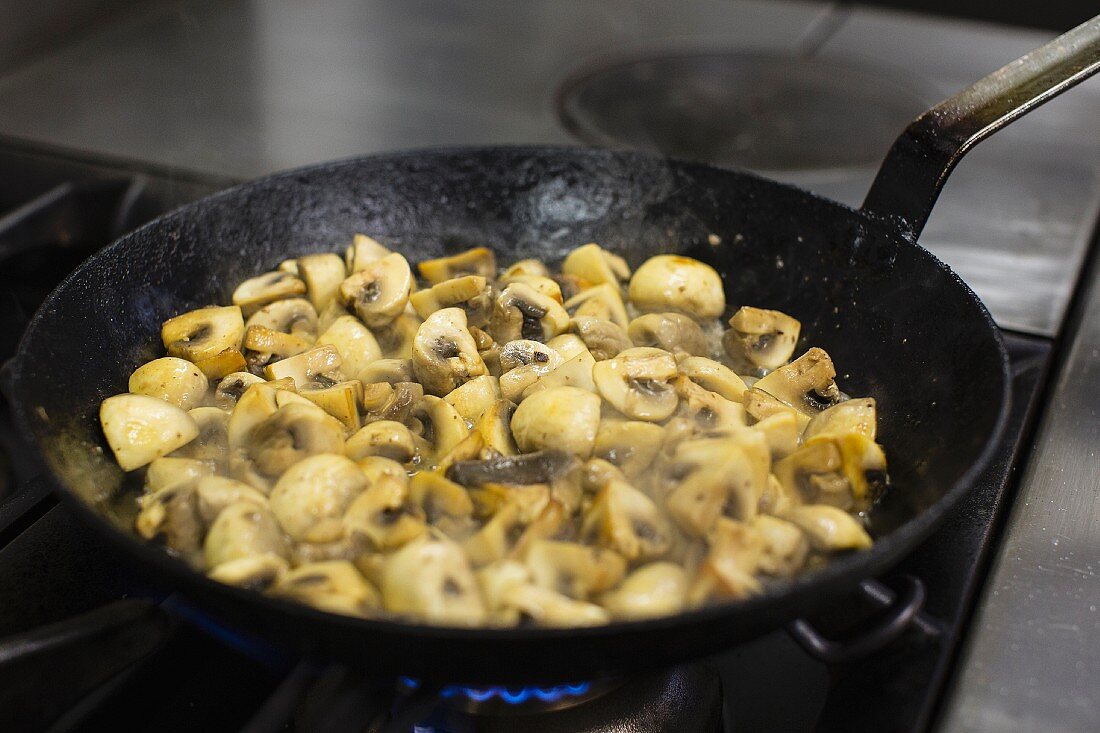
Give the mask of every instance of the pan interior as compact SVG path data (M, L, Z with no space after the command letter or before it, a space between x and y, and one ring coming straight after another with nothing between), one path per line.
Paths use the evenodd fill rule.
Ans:
M16 409L58 479L116 527L131 532L136 479L125 477L110 457L97 423L99 401L124 389L133 368L160 353L159 328L168 316L206 304L227 302L234 284L296 254L341 248L356 231L368 233L416 261L482 244L495 248L504 260L535 256L552 262L577 245L594 240L626 257L633 267L657 252L679 252L711 263L722 275L731 309L743 304L783 309L804 323L801 349L818 344L833 356L842 388L852 395L875 397L879 401L880 439L888 454L893 485L870 515L874 535L905 540L908 522L936 505L978 459L1004 408L1002 355L992 322L969 290L926 252L840 205L750 175L625 152L505 148L412 153L334 163L262 180L199 202L140 229L90 259L49 298L28 330L14 369Z

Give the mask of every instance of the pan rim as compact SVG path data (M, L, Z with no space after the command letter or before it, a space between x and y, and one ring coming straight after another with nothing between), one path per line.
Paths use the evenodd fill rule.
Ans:
M1007 426L1011 404L1011 371L1003 336L984 304L965 281L935 255L893 227L861 211L794 186L731 167L665 157L645 152L603 149L574 145L474 145L415 148L377 154L352 156L296 168L249 180L176 208L127 233L84 261L53 290L36 312L24 332L12 362L11 391L16 425L21 434L31 436L28 446L52 488L88 522L130 556L185 584L234 602L259 603L287 618L338 627L343 631L404 636L427 640L460 640L490 643L591 639L624 634L636 635L668 631L722 618L735 609L739 611L777 605L780 599L796 600L814 596L827 597L895 564L902 554L916 546L967 493L990 464ZM191 208L312 172L364 163L427 156L455 156L502 151L530 156L568 154L583 159L631 159L664 163L688 170L708 170L750 178L808 196L842 210L909 246L915 247L967 295L991 333L1001 362L1002 397L997 418L976 458L939 500L887 535L876 539L871 549L834 558L823 567L773 585L762 595L655 618L621 621L590 627L455 627L343 616L214 581L181 560L121 529L99 515L91 504L80 497L49 467L32 429L31 406L21 397L25 348L44 316L90 263L124 246L138 234L176 218Z

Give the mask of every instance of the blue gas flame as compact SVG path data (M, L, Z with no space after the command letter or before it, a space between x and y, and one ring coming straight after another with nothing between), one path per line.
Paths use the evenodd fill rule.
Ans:
M480 703L495 699L510 705L518 705L533 699L546 703L552 703L566 698L584 696L591 688L591 682L572 683L545 687L532 686L520 687L490 686L486 687L477 687L461 685L448 685L442 688L439 694L442 699L463 698ZM400 682L410 690L418 689L420 685L418 680L408 677L401 677Z

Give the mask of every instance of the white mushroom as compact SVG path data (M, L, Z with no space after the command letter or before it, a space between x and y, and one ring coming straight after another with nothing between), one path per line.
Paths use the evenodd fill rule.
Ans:
M820 435L837 435L851 433L862 435L872 441L876 438L877 423L876 412L876 402L872 397L844 401L825 410L812 417L802 433L805 440Z
M305 564L286 573L269 589L272 595L289 598L332 613L364 617L372 616L381 605L381 600L377 591L362 575L351 562L344 560L333 560Z
M310 386L317 379L336 372L344 362L339 352L333 345L318 346L298 355L277 361L264 368L264 374L270 380L289 378L293 379L294 385L299 388Z
M489 279L496 276L496 260L492 250L485 247L476 247L451 256L427 260L418 264L418 269L422 277L429 282L434 284L465 275L476 275Z
M198 512L205 523L212 523L224 509L232 504L241 503L251 503L261 506L266 506L267 502L266 496L247 484L227 477L208 475L200 478L194 486Z
M276 400L277 388L270 383L261 381L248 387L236 402L228 421L227 430L228 445L232 449L243 448L248 440L252 430L276 411L279 407Z
M638 421L604 419L600 422L593 449L593 456L604 459L619 468L627 478L633 479L643 474L652 463L661 447L664 432L661 427L650 422Z
M345 255L345 263L349 274L357 273L364 269L370 264L392 253L391 251L369 236L358 233L354 235L352 244L347 249Z
M409 381L392 383L380 382L365 385L362 390L361 404L364 412L363 423L367 424L381 420L388 420L407 424L414 408L424 396L423 387L418 383Z
M633 344L628 337L624 328L608 320L587 316L579 316L571 322L571 328L582 341L593 357L597 362L613 358L623 351L631 348Z
M384 382L392 384L401 383L412 383L416 379L411 359L384 358L372 362L358 374L358 379L365 385Z
M421 508L410 499L407 483L399 479L381 478L373 483L353 500L345 512L344 521L348 529L366 536L377 550L388 552L405 545L428 531Z
M255 555L224 562L210 569L207 574L212 579L225 584L232 585L256 592L263 592L272 587L289 570L289 564L284 558L273 555Z
M565 331L569 327L570 318L563 306L554 299L540 293L530 286L520 283L514 283L507 286L497 298L493 314L487 330L496 342L503 343L520 339L538 340L543 342Z
M649 497L621 480L610 480L598 493L583 518L580 536L585 539L593 539L603 546L615 550L630 561L653 559L663 556L670 549L672 542L671 530L661 513Z
M683 568L671 562L655 562L643 566L632 572L618 588L601 595L599 603L610 612L613 617L627 620L649 618L675 614L682 610L686 599L688 580Z
M443 308L454 307L462 308L467 314L468 323L472 326L483 326L487 324L493 308L493 295L488 279L478 275L467 275L435 284L430 288L413 293L410 297L410 302L420 318L425 319L432 313Z
M220 468L224 467L228 451L228 427L229 415L224 411L215 407L202 407L193 409L188 412L200 430L197 437L171 454L172 457L189 458L203 461Z
M811 417L838 403L841 399L838 387L834 381L835 371L832 360L824 350L814 347L792 362L773 371L754 384L753 389L766 393L803 414Z
M499 380L502 397L518 404L523 398L524 391L542 377L553 372L565 362L558 353L543 343L531 340L515 340L504 345L499 354L502 373Z
M814 550L830 552L841 550L861 550L870 548L873 542L866 531L853 516L842 510L832 506L819 505L793 507L782 516L803 530Z
M435 454L439 456L446 455L471 432L464 420L450 404L441 398L430 395L426 395L420 399L411 412L412 424L420 423L420 436L430 444Z
M185 410L189 410L200 405L208 387L208 379L193 363L174 357L163 357L146 363L132 373L128 382L129 393L146 395L164 400Z
M614 358L597 362L593 368L593 380L602 397L618 411L630 418L656 422L664 420L674 412L678 403L677 394L671 383L677 374L676 360L667 352L655 348L639 347L625 350Z
M355 380L339 382L327 387L318 387L304 388L298 394L320 408L341 422L348 431L356 431L360 426L359 404L363 389L362 382Z
M577 277L592 286L607 283L618 288L620 282L630 278L630 270L623 258L608 251L593 243L589 243L571 251L562 264L563 273Z
M443 399L453 406L462 417L469 421L476 421L481 415L501 398L500 386L496 377L489 375L481 375L457 387L445 395Z
M760 572L779 577L790 577L803 566L809 549L809 544L799 527L787 521L760 513L749 521L749 526L758 533L763 540L764 546L759 561Z
M767 442L774 460L779 460L789 455L799 448L799 421L794 413L786 411L774 414L755 423L752 429L763 434Z
M233 305L239 306L246 315L252 313L271 302L300 295L306 293L306 285L297 277L289 272L276 270L243 281L235 290L232 296Z
M762 438L753 443L742 439L709 438L686 441L678 446L669 470L680 478L666 500L668 513L682 530L688 534L702 537L710 533L719 517L723 515L740 520L747 520L756 515L758 503L766 487L770 459Z
M585 458L591 454L600 420L600 398L589 391L574 387L555 387L532 395L517 407L511 421L511 430L521 451L530 452L550 448L557 448Z
M276 301L261 308L249 317L246 323L246 328L257 326L306 339L314 338L318 332L318 312L308 300L300 298L289 299Z
M590 353L586 350L547 373L539 378L525 389L520 396L520 400L525 399L534 393L563 386L580 388L594 393L598 393L592 374L596 362Z
M684 354L700 357L707 356L710 351L705 334L700 326L691 317L678 313L650 313L631 320L627 328L627 335L635 346L643 346L659 348L677 355Z
M338 539L344 532L342 517L349 504L366 488L367 479L357 465L347 458L337 455L323 454L309 457L291 466L281 477L272 489L269 499L271 510L285 531L293 538L300 541L323 542Z
M535 584L558 592L573 598L584 600L618 585L626 573L626 563L622 556L611 550L581 545L574 542L546 540L536 540L528 546L524 554L524 562L530 571L532 579Z
M198 559L203 537L203 524L197 510L193 482L185 482L139 497L139 512L135 522L135 529L144 539L155 540L191 561Z
M750 368L776 369L787 363L794 351L800 332L799 321L779 311L762 309L745 306L739 309L729 321L730 329L723 338L723 346L735 364Z
M246 451L259 473L271 479L281 476L287 469L308 457L323 454L338 454L344 451L344 429L338 421L315 406L291 403L279 408L252 429L245 444Z
M765 545L761 534L745 523L722 518L708 537L710 550L696 571L696 576L689 589L688 596L690 605L699 606L709 601L739 599L758 594L763 589L756 577Z
M151 462L146 469L145 482L146 491L155 492L173 486L184 484L193 484L204 476L213 475L216 466L211 462L179 457L160 457Z
M247 372L236 372L225 376L219 381L214 394L214 403L220 409L231 412L248 387L254 384L266 382L263 378Z
M391 556L383 569L381 586L385 609L393 613L441 625L458 626L470 626L482 623L486 613L473 573L461 549L453 542L440 538L425 537L406 545Z
M181 408L157 398L144 395L124 394L108 398L102 402L99 412L100 421L104 434L118 464L125 471L131 471L173 451L193 440L199 433L198 427L193 418Z
M339 299L343 304L353 308L361 320L371 329L388 325L404 311L414 284L409 263L401 254L393 253L367 265L344 280L339 289Z
M350 377L356 378L372 363L382 358L383 352L374 335L353 316L347 315L336 319L315 341L318 346L331 345L335 347L341 356L342 362L341 369Z
M188 312L165 321L161 330L161 338L169 356L179 357L195 363L216 358L227 350L239 350L244 334L244 323L241 309L236 306L204 308Z
M215 568L224 563L242 558L269 555L286 558L287 547L278 523L273 515L266 507L250 501L239 501L226 506L212 523L204 541L205 564L207 568Z
M308 297L313 306L320 311L337 297L340 287L348 275L344 260L339 255L327 253L305 255L298 258L297 263L298 276L304 281Z
M651 311L678 311L699 319L719 317L725 309L725 294L720 276L712 267L694 259L678 255L658 255L649 259L638 268L631 279L629 287L629 298L639 309Z
M745 426L745 411L741 403L728 400L715 393L705 389L681 374L673 380L673 386L679 398L678 415L692 420L704 431L735 429Z
M718 394L728 400L740 402L747 388L743 380L725 365L711 359L700 356L689 356L678 360L678 368L680 373L705 389Z
M424 385L425 392L438 396L443 396L473 378L486 374L487 370L467 327L465 312L458 308L447 308L434 313L419 327L413 347L413 370L418 381Z
M371 456L379 456L403 463L408 463L414 460L418 453L417 444L409 428L401 423L389 420L378 420L364 426L346 441L345 454L353 460L358 460Z
M583 290L564 302L564 309L573 319L588 317L592 317L611 322L623 329L627 328L629 320L622 298L620 290L617 286L605 283Z

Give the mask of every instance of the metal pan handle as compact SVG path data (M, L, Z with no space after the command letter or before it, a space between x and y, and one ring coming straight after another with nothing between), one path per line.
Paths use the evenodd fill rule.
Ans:
M864 212L891 221L913 240L919 235L945 182L959 160L977 143L1042 104L1100 71L1100 16L1097 16L984 78L922 114L898 137L883 162L862 206Z

